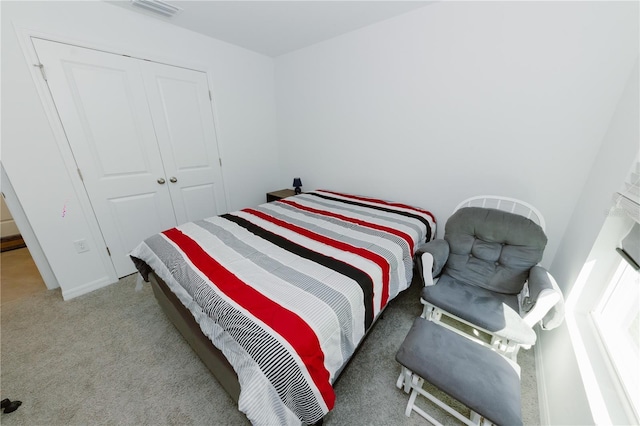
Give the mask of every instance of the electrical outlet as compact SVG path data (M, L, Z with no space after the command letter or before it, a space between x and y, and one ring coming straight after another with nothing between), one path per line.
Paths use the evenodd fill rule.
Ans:
M80 239L82 240L78 240L74 241L74 245L78 254L84 252L89 251L89 248L87 243L85 239Z

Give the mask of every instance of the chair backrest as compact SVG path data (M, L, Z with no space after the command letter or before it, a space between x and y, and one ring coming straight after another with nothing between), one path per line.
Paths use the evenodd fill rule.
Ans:
M450 217L445 225L444 239L449 243L450 251L443 273L461 282L505 294L517 294L521 292L529 274L529 270L540 262L548 239L541 227L532 220L521 215L488 207L461 207Z
M529 203L513 198L490 195L481 195L479 196L471 197L461 202L454 210L454 212L463 207L480 207L497 209L524 216L536 223L545 231L545 222L541 212Z

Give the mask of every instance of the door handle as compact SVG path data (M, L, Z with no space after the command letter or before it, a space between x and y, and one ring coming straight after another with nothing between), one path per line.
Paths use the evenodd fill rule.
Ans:
M160 184L164 184L166 182L164 178L159 178L158 180L157 178L157 183Z
M176 177L172 177L169 179L171 183L175 183L177 182L177 178Z

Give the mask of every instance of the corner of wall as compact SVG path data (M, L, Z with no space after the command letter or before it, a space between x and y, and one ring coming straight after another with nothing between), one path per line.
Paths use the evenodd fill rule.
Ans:
M638 153L640 124L640 105L638 92L639 76L638 58L632 69L619 101L613 113L599 149L565 231L550 269L561 287L566 299L570 297L574 286L607 217L613 194L625 180L627 172ZM544 332L536 345L536 359L542 419L549 424L593 424L593 420L584 416L587 412L592 417L590 402L586 393L584 379L577 357L582 349L573 345L581 336L575 336L574 326L570 331L567 323L574 318L569 318L557 329ZM574 384L572 390L568 390L568 383Z

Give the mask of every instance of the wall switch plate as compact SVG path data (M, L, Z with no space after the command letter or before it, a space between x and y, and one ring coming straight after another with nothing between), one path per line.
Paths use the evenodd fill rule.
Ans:
M89 248L87 243L85 239L80 239L82 240L78 240L74 241L74 245L78 254L84 252L89 251Z

